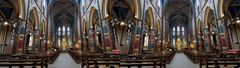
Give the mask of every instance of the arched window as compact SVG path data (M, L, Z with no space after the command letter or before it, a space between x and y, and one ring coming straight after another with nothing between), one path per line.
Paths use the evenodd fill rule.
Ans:
M182 35L184 35L184 31L185 31L184 27L182 27Z
M58 27L58 36L61 36L61 27Z
M177 35L181 34L180 33L180 26L177 26Z
M65 35L66 33L65 34L66 30L66 27L64 26L62 26L62 34Z
M177 29L178 33L180 30L180 26L178 26Z
M175 27L173 27L173 37L175 34Z
M182 27L182 31L184 31L184 27Z
M70 27L67 27L67 35L70 35Z

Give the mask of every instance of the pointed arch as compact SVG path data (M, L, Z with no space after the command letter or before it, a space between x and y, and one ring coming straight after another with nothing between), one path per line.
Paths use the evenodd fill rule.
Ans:
M5 17L3 13L2 12L2 11L0 11L0 17L4 18L3 19L4 21Z
M160 34L161 30L161 24L162 26L160 19L156 20L158 21L157 24L157 33Z
M89 17L89 22L90 28L93 28L95 24L95 20L98 19L98 12L96 8L95 7L91 7L89 16L90 18Z
M217 8L219 12L219 16L222 17L224 16L224 0L219 0L218 3L218 8Z
M86 33L86 29L87 31L86 26L86 21L87 20L83 19L81 25L82 29L81 27L83 34Z
M104 13L104 18L106 18L110 15L107 14L109 13L108 10L109 7L108 6L109 0L104 0L103 2L104 10L103 15Z
M39 23L38 18L39 20L37 11L36 7L32 7L34 8L30 11L30 19L32 22L34 29L37 29L39 27Z
M41 34L45 34L46 30L46 21L44 20L42 20L41 25Z
M25 4L24 0L18 0L18 17L22 19L23 17L24 19L25 12L24 14L25 10Z
M205 11L204 20L205 25L204 23L205 27L205 28L209 28L209 24L210 24L209 20L212 19L209 17L213 17L214 14L212 9L209 7L207 7Z
M146 18L145 19L150 21L146 21L149 22L146 24L148 24L150 29L153 29L154 21L154 17L152 8L148 8L145 13L146 15L145 16Z
M134 0L134 8L135 18L138 19L139 19L140 14L138 13L140 13L140 9L139 8L140 4L139 0Z
M202 32L202 22L199 18L198 21L198 32Z

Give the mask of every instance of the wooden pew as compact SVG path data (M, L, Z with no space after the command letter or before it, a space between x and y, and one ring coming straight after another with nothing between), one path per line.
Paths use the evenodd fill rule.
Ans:
M19 66L19 68L24 68L24 66L33 66L33 68L36 68L36 66L41 66L41 68L44 68L45 65L45 68L48 68L48 64L47 64L46 60L42 59L3 59L1 60L0 61L0 67L5 67L3 66L7 67L6 66L10 68L12 68L12 66Z
M9 54L0 54L0 59L8 59L6 58L11 57L11 55Z
M45 52L32 54L27 55L29 58L34 59L39 59L40 58L47 59L47 62L51 64L55 61L58 56L59 56L60 52L55 52L51 51L53 52Z
M85 65L86 63L87 67L88 68L89 68L89 65L94 65L95 68L97 68L101 65L107 65L105 66L114 65L118 65L118 67L120 63L120 59L118 58L88 58L87 57Z
M155 54L150 54L138 56L129 56L127 57L134 58L132 57L137 57L137 60L130 60L128 61L124 60L117 58L119 59L104 56L103 54L99 53L93 53L80 51L73 50L69 51L69 53L78 64L78 62L82 63L82 67L84 67L86 64L88 68L90 64L91 65L97 66L102 65L119 65L120 67L137 66L158 66L166 68L166 64L168 60L168 63L170 63L175 54L175 51L167 52L163 54L161 53L160 55L159 53ZM130 64L126 64L126 62L128 63L132 63Z
M88 67L89 63L88 65L89 60L87 59L99 58L103 57L103 54L99 53L83 52L84 51L72 50L70 51L69 52L69 53L73 59L74 59L76 63L83 63L81 64L82 66L81 67L83 68L86 64Z
M219 65L238 65L239 68L240 66L239 67L240 63L240 58L204 58L200 59L199 67L202 68L203 65L205 65L205 68L208 68L210 64L211 65L214 65L215 68L219 68Z
M148 54L138 56L134 56L136 59L133 59L122 61L121 60L120 67L122 66L126 67L137 66L140 68L143 66L153 66L155 68L157 66L161 66L159 67L163 68L161 67L166 68L166 64L171 62L171 61L175 54L175 51L169 51L164 53L162 52L158 53ZM134 57L132 56L131 56L132 59Z
M194 63L199 63L200 59L203 58L213 58L217 57L217 54L216 53L208 52L198 52L200 51L195 52L191 51L184 51L184 54Z
M167 63L169 64L173 58L176 52L174 51L168 51L170 52L161 53L163 52L159 53L149 54L143 55L143 58L148 59L164 59L166 62Z
M69 53L72 58L73 58L76 63L81 63L81 61L82 61L80 57L81 57L80 53L81 55L80 51L75 50L71 50L67 53Z
M138 66L136 67L141 68L143 66L153 66L153 68L157 68L155 67L160 66L160 68L164 67L165 68L166 68L165 65L166 64L164 60L158 59L127 59L125 60L121 60L121 62L119 66L122 67L126 67L131 68L133 66Z

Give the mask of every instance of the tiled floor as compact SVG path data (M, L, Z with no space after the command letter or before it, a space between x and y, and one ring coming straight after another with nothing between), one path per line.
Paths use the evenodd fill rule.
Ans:
M54 63L53 64L49 64L49 68L80 68L81 64L76 64L69 54L67 53L61 53ZM176 53L176 54L173 59L171 63L167 65L167 68L199 68L198 65L199 64L194 64L182 53ZM153 68L151 67L142 67L145 68ZM0 67L1 68L9 68L7 67ZM30 67L25 67L28 68L32 68ZM131 67L134 68L138 68L136 67ZM122 67L125 68L127 67ZM18 68L17 66L16 68Z
M82 66L80 64L76 64L75 62L68 53L61 53L54 63L49 65L49 68L79 68Z
M173 59L171 63L167 65L167 68L198 68L198 64L194 64L182 53L176 53L176 54ZM80 68L80 64L76 64L72 58L71 58L69 54L65 53L61 53L60 55L54 63L54 64L49 65L49 68ZM142 67L145 68L151 68L149 67ZM135 68L134 66L133 68Z
M191 60L188 58L187 57L185 54L181 53L176 53L173 59L170 64L167 65L167 68L199 68L198 64L193 64Z

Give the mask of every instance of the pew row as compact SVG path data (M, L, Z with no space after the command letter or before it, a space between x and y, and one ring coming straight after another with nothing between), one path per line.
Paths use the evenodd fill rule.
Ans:
M199 64L199 68L203 68L203 66L206 66L204 68L209 68L209 66L213 66L215 68L220 68L220 66L225 66L229 68L228 66L232 65L236 66L233 68L239 68L240 66L240 58L201 58Z
M12 68L14 66L18 66L20 68L24 68L24 66L32 66L32 68L37 68L35 67L40 66L41 68L45 68L43 67L48 68L48 65L46 60L42 59L1 59L0 62L0 67L7 67Z

